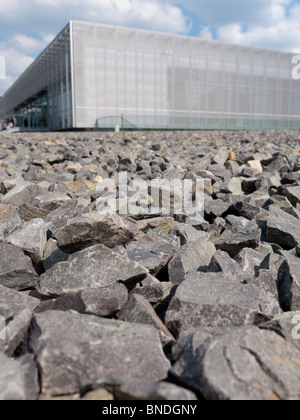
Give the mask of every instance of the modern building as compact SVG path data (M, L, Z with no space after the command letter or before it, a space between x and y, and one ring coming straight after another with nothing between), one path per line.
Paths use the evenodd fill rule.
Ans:
M292 78L292 60L294 55L289 53L235 45L189 37L75 21L71 21L56 38L4 95L0 101L0 120L4 118L16 121L18 126L28 129L62 130L67 129L113 128L118 124L120 128L143 129L300 129L300 81Z

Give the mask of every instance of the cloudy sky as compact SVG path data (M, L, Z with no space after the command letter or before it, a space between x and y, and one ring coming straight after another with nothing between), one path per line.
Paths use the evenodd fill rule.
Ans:
M0 57L5 56L6 66L6 79L1 81L1 67L0 71L0 95L4 93L14 81L32 62L54 37L66 24L71 19L94 21L102 23L134 27L219 40L228 42L296 52L300 53L300 0L83 0L0 0Z

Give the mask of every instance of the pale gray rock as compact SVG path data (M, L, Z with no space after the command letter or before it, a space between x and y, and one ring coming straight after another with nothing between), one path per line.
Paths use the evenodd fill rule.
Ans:
M22 401L37 400L39 392L38 373L36 366L31 356L27 355L15 361L9 358L2 353L0 353L0 363L1 367L0 372L0 401Z
M0 199L1 200L1 204L11 204L17 207L21 207L21 206L26 204L29 205L33 202L36 196L38 191L38 187L34 184L29 182L22 182L11 190L5 195Z
M47 243L47 233L46 226L45 222L41 219L35 219L31 221L26 223L25 223L21 229L15 232L8 237L6 241L11 244L22 249L26 254L30 256L34 264L38 264L42 259L43 261L44 250Z
M197 272L200 267L205 267L209 265L214 254L215 254L216 250L215 246L211 242L207 242L202 240L190 242L181 248L175 255L169 264L169 278L170 282L174 285L178 285L182 283L185 279L186 275L189 273Z

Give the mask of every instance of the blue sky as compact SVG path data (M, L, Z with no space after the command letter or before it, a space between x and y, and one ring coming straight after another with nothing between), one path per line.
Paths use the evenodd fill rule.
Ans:
M0 55L4 56L6 61L6 80L0 80L0 95L4 93L16 79L32 62L69 20L73 19L95 21L103 23L141 28L219 40L227 42L290 51L300 54L300 0L84 0L9 0L0 0Z

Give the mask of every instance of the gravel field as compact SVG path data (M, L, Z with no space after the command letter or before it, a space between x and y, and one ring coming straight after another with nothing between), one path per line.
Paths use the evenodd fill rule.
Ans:
M300 132L235 132L221 131L171 132L140 132L0 133L0 400L75 399L92 400L300 400ZM163 199L170 185L192 186L188 199L195 205L201 187L203 202L202 213L180 212L176 205L183 203L182 191L171 189L169 209ZM103 212L104 204L120 212Z

